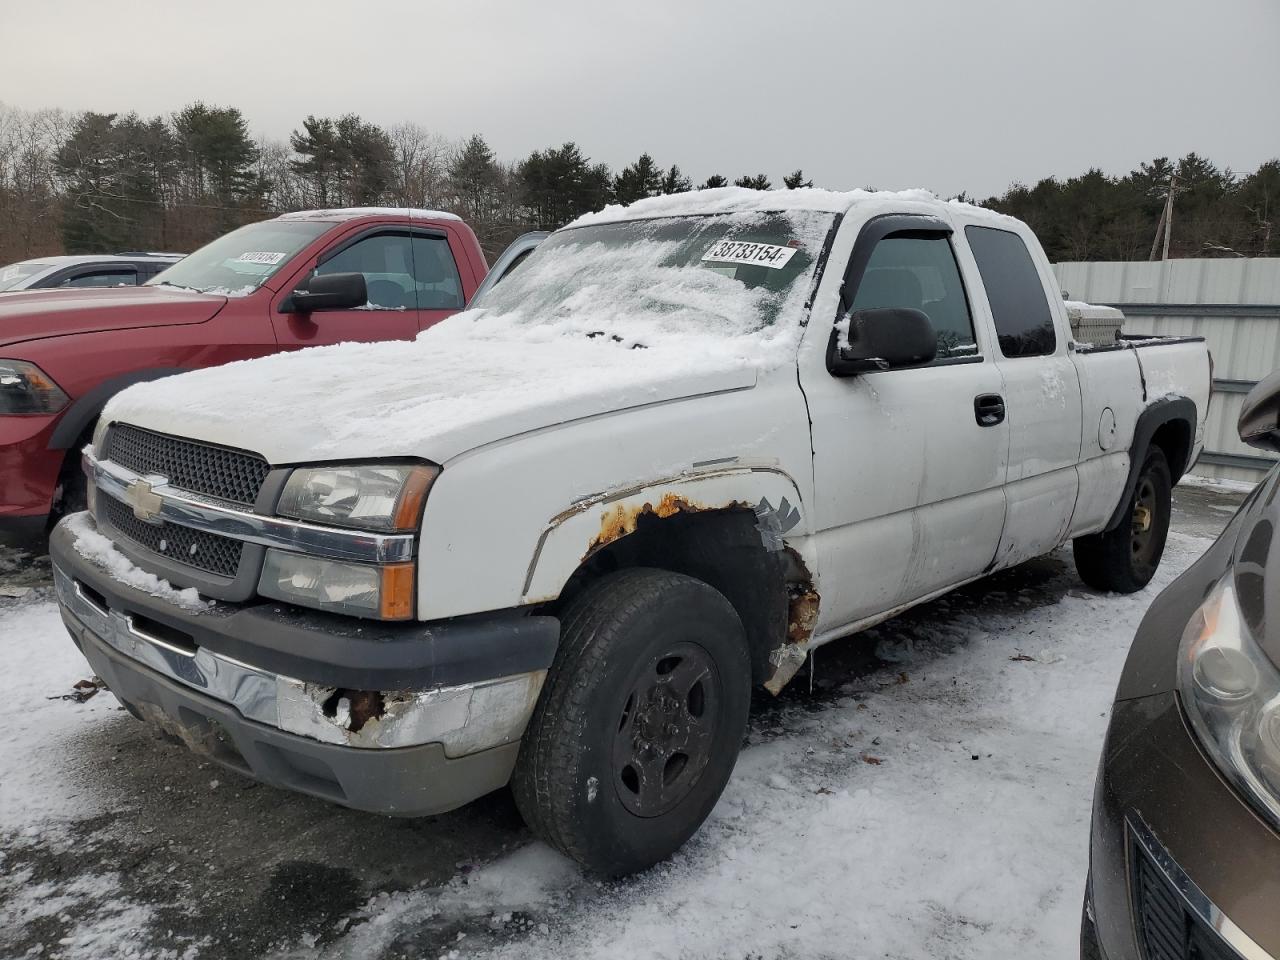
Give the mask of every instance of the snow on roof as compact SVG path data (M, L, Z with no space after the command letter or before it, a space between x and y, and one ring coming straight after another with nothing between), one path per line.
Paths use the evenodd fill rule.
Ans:
M639 200L629 205L610 205L598 212L586 214L569 224L570 228L604 223L665 217L779 211L814 211L845 214L855 204L873 201L921 202L943 205L943 201L929 190L917 188L898 191L870 191L860 189L842 192L815 188L781 189L764 191L738 187L725 187L653 197ZM950 205L965 207L970 212L983 209L958 201L948 201Z
M1070 317L1081 319L1124 319L1124 315L1121 310L1111 306L1093 304L1081 301L1065 300L1064 305Z
M461 217L448 212L405 207L387 207L369 206L298 211L282 214L276 219L283 220L344 220L372 216L385 216L406 217L412 219L443 220L461 221Z

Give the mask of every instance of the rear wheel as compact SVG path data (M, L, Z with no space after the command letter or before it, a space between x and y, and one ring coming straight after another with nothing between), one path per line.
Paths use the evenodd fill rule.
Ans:
M538 836L595 873L616 877L644 869L670 856L695 832L712 809L733 770L749 710L751 670L744 630L736 611L720 593L693 577L638 567L617 572L587 587L564 611L561 644L525 736L512 787L522 815Z
M1085 583L1097 589L1130 594L1145 587L1152 579L1162 557L1171 516L1171 475L1164 453L1157 447L1152 447L1146 455L1126 510L1126 518L1113 530L1074 539L1073 552L1078 572Z

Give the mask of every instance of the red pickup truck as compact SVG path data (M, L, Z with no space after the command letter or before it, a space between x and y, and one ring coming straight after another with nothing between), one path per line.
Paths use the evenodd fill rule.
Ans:
M452 214L397 208L359 208L299 212L244 226L206 245L141 287L10 293L0 297L0 541L19 542L41 536L51 517L82 507L84 492L78 451L89 441L99 412L110 397L133 383L289 349L349 341L406 339L464 307L487 274L486 260L471 228Z

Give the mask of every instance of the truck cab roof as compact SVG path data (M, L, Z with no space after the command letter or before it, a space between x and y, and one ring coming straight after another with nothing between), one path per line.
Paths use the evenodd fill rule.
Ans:
M275 219L285 221L311 220L340 222L369 217L392 217L429 220L447 220L461 222L462 218L450 212L406 207L387 207L370 206L362 207L319 209L284 213Z
M969 220L981 220L1006 226L1020 222L980 206L956 200L944 200L927 190L878 191L868 190L834 191L816 188L765 191L736 187L727 187L641 199L629 205L611 205L598 212L586 214L569 224L567 228L644 219L725 214L806 211L845 214L855 207L870 204L899 207L909 202L916 210L930 206L938 212L963 213Z

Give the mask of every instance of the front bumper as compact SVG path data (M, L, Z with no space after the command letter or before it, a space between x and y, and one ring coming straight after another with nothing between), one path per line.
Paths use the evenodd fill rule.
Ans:
M1181 960L1194 957L1275 960L1280 954L1280 838L1223 780L1185 724L1175 693L1169 692L1115 703L1096 789L1092 830L1089 904L1102 955L1111 960Z
M55 585L64 622L93 668L131 712L177 736L191 748L257 779L366 810L420 816L455 807L503 785L509 777L523 730L532 711L556 645L558 622L548 617L497 616L447 624L381 625L295 611L276 603L216 606L197 612L120 582L78 552L71 526L62 523L51 538ZM266 663L274 659L297 668L286 673Z
M42 535L57 487L60 473L67 451L49 449L50 441L61 414L50 416L0 416L0 542L24 542Z

